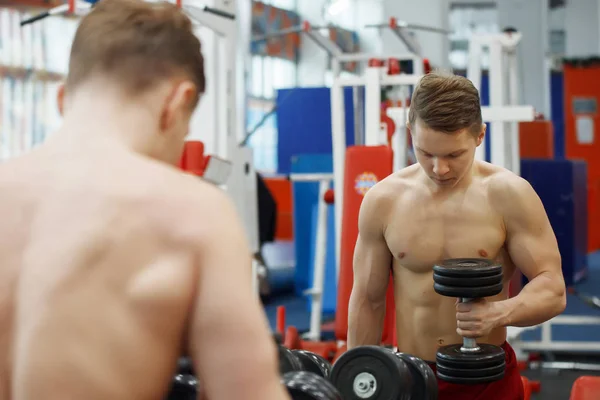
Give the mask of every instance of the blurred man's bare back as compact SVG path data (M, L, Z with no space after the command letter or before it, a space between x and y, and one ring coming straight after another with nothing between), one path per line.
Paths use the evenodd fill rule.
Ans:
M187 239L185 212L192 200L186 201L186 186L192 178L150 160L126 151L83 150L78 154L63 145L50 146L0 166L0 280L2 287L0 298L0 400L17 399L157 399L168 390L178 357L182 354L187 318L191 308L196 284L194 262L195 255Z

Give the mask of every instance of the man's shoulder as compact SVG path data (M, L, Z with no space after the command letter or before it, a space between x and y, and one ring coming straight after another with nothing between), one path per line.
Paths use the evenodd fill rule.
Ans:
M526 209L526 204L531 204L532 201L537 201L538 197L533 187L527 180L511 171L500 167L495 166L485 178L488 195L492 205L504 214L513 214L518 211Z
M520 196L530 194L533 189L529 182L525 179L511 171L500 167L495 166L490 169L484 177L490 194L494 196L506 197L507 196Z
M145 210L162 221L161 226L168 231L178 231L192 236L197 235L209 225L217 222L220 215L230 212L231 202L226 192L219 187L204 180L200 177L169 166L157 165L148 166L148 175L144 175L146 180L145 189L143 193L143 203L153 205ZM202 225L197 221L203 221Z
M373 197L387 198L389 197L398 199L397 198L408 191L413 190L420 186L422 186L419 178L420 172L420 168L418 164L414 164L393 173L378 182L368 193L372 193Z
M412 165L391 174L380 181L371 188L366 194L364 200L379 212L393 207L398 202L408 198L407 195L416 191L422 185L420 180L418 179L419 171L418 165Z

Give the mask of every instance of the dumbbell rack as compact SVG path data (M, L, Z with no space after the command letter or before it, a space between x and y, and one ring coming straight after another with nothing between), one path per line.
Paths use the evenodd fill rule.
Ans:
M508 340L515 350L518 359L523 360L528 360L527 354L536 352L555 353L561 352L580 353L592 353L600 355L600 338L596 341L557 341L553 339L552 332L552 327L560 325L568 325L573 326L580 325L594 325L600 327L600 317L595 316L577 315L560 315L540 325L526 328L522 328L508 327ZM600 371L600 365L589 363L563 362L549 361L546 362L534 361L528 364L532 368L566 369L575 370ZM573 290L569 291L578 297L583 301L593 307L600 308L600 299L593 297L580 294ZM521 339L521 334L526 331L534 330L535 329L541 329L541 339L537 341L525 340Z
M509 337L515 338L510 340L511 346L517 350L524 352L537 351L564 351L587 352L596 352L600 353L600 341L573 342L561 341L555 341L552 337L552 327L558 325L600 325L600 317L572 315L560 315L540 325L528 328L515 328L509 327ZM525 331L532 330L537 328L541 328L541 339L537 341L521 340L520 335Z

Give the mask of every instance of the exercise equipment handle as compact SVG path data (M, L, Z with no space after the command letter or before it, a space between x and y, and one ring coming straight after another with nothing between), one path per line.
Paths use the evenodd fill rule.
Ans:
M231 13L208 6L205 6L203 10L203 11L217 15L221 17L233 20L235 20L235 15Z
M51 12L48 11L35 15L20 22L20 26L24 26L35 22L43 19L50 16L50 13Z
M476 339L463 337L463 346L461 347L461 351L466 352L474 352L479 350L479 346L477 344ZM460 300L461 303L466 303L474 300L473 299L463 298L460 299Z

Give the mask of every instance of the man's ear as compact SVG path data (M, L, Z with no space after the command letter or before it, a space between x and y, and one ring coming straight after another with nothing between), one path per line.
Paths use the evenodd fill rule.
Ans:
M196 87L191 81L183 81L174 86L166 100L161 113L160 124L161 131L166 131L168 130L180 122L179 120L184 117L186 113L190 113L193 108L193 103L197 92Z
M481 129L481 130L477 137L477 146L481 145L485 137L485 134L487 129L487 125L484 123L483 122Z
M65 84L61 83L58 88L57 95L57 102L58 110L61 116L64 116L64 112L65 92Z

